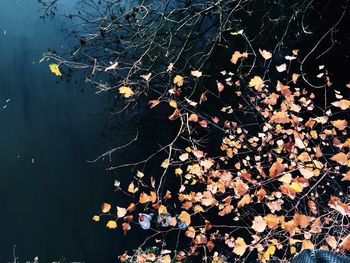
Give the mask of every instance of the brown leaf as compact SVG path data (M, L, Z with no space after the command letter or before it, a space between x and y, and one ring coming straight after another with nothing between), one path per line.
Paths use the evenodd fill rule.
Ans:
M273 163L269 170L269 173L270 177L274 179L278 175L282 173L283 171L284 173L285 167L280 161L277 161Z
M317 215L317 208L315 202L314 202L311 200L309 200L307 204L309 209L312 214Z

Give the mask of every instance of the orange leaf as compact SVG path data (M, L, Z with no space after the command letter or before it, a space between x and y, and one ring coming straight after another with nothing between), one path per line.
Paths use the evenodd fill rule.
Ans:
M342 165L346 165L347 163L347 159L348 159L346 154L342 152L339 152L339 153L331 157L330 159L336 162L337 162Z
M276 176L280 174L285 170L285 166L279 161L275 161L277 162L274 162L269 170L269 174L272 179L276 178Z
M248 53L246 52L240 53L239 51L235 51L231 58L231 63L236 64L239 59L243 57L246 58L248 57Z
M104 213L108 213L110 211L111 207L112 206L108 203L103 203L101 207L102 212Z
M259 48L259 51L262 57L266 60L270 59L272 57L272 53L265 50L263 50Z
M341 131L345 129L347 127L348 123L346 120L334 120L336 121L331 121L331 122L333 125L335 127Z
M242 199L238 202L238 207L243 207L248 204L252 201L251 198L252 197L248 194L245 194Z

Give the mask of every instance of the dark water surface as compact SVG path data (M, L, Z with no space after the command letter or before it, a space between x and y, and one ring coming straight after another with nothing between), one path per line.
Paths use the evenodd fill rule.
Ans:
M114 249L118 246L115 232L110 231L92 221L91 217L102 202L106 201L113 192L113 178L108 177L101 164L89 164L85 160L92 159L107 148L107 140L101 136L101 132L110 120L104 113L104 97L95 95L92 90L87 89L84 93L80 92L80 87L76 84L64 82L56 83L57 77L50 72L47 63L38 63L43 52L50 48L62 49L65 35L61 30L62 21L59 17L52 21L41 22L38 11L39 7L36 0L0 0L0 132L0 263L13 260L13 248L16 244L16 255L24 262L38 256L41 262L59 261L64 256L69 263L73 261L96 262L112 262L115 257ZM66 1L65 8L69 8L73 1Z

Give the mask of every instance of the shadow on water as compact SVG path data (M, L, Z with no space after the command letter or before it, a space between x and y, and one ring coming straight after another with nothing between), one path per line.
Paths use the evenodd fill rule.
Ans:
M115 262L116 256L122 251L114 251L121 241L125 243L124 237L116 238L116 231L109 231L99 224L92 222L91 218L101 203L109 200L113 194L113 178L107 175L102 164L89 164L85 160L92 159L108 148L108 132L104 131L104 138L100 132L112 121L110 117L104 114L104 97L95 95L91 89L81 93L77 85L64 81L57 83L57 78L49 72L47 63L38 63L42 54L48 47L63 48L57 44L62 42L65 35L60 30L61 23L60 18L43 23L39 18L37 1L0 0L0 118L1 122L0 133L0 214L0 262L8 262L13 260L12 249L16 244L16 254L22 263L39 255L40 262L58 261L63 256L67 261L102 262ZM112 141L116 145L124 143L125 137L121 139ZM113 131L115 139L118 131Z

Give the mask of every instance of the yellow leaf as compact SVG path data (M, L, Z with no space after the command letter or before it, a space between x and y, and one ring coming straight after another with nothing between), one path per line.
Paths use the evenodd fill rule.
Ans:
M94 215L92 219L92 220L96 222L100 221L100 216L96 215Z
M270 260L270 257L274 254L276 249L275 246L270 245L264 254L264 259L266 260Z
M254 87L256 91L261 91L263 86L264 82L261 78L262 77L256 76L255 76L250 80L249 85L249 87Z
M185 211L182 211L179 216L178 218L181 222L185 223L188 227L190 225L191 221L190 215Z
M246 244L243 238L239 237L238 237L235 242L235 246L233 252L238 255L241 256L243 256L248 246Z
M177 102L175 100L171 100L169 103L170 106L174 108L177 108Z
M314 247L313 243L309 240L303 240L302 245L301 251L302 250L307 249L314 249Z
M57 64L53 63L54 64L50 64L49 67L52 73L53 73L57 76L62 76L61 71L60 73L59 66Z
M158 213L161 214L166 214L167 213L167 209L166 206L162 205L160 205L158 209Z
M168 168L169 164L170 164L169 159L166 159L162 162L161 167L163 167L164 169Z
M123 86L119 88L119 93L123 95L123 97L128 98L134 95L134 93L130 87Z
M178 75L176 75L173 80L174 85L175 84L179 87L181 87L184 83L184 78L182 76Z
M299 183L293 182L292 182L290 186L290 188L294 190L294 191L298 193L303 191L303 189L300 185Z
M139 171L138 170L136 175L139 179L140 178L144 177L144 173L143 173Z
M117 224L114 220L110 220L110 222L109 220L106 226L108 228L113 229L117 228Z
M126 208L118 207L117 208L117 214L118 218L121 218L125 216L127 212L127 209Z
M181 175L183 172L181 168L176 168L175 171L176 176L177 175Z

